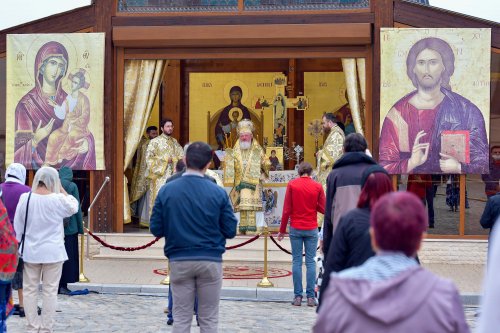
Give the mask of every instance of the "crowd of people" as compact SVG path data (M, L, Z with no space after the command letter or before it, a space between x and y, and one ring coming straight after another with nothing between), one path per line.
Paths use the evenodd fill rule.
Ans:
M302 162L297 169L299 177L289 182L286 191L278 240L282 242L288 231L292 252L293 306L302 306L304 296L302 269L303 255L306 263L306 305L317 308L318 316L312 332L469 332L459 294L452 281L438 277L421 266L417 255L430 222L424 196L417 196L414 190L396 191L386 170L370 156L365 138L360 134L340 135L331 115L325 115L322 122L325 130L334 130L335 138L318 155L318 168L315 173L310 163ZM172 138L173 124L171 120L164 120L161 127L163 133L141 149L145 154L149 186L132 199L142 201L143 209L151 209L151 216L146 221L153 236L165 238L164 252L169 261L171 273L167 325L173 325L173 332L190 332L194 312L201 332L217 332L222 278L222 257L227 239L234 238L238 230L245 233L257 232L256 215L262 208L261 193L263 179L270 167L261 147L253 137L253 124L243 119L237 126L239 138L233 149L227 149L224 182L234 185L228 196L217 173L209 171L213 161L213 149L205 142L192 142L183 148ZM26 185L26 170L22 164L12 163L7 170L5 183L1 184L0 219L0 292L1 332L6 332L6 318L13 312L26 317L26 332L52 332L58 294L70 294L67 284L78 280L78 234L83 233L82 216L78 189L72 181L72 169L43 167L36 171L31 188ZM480 319L480 332L491 332L499 320L492 308L499 302L492 296L484 297L484 315ZM492 195L481 221L484 227L493 228L500 211L500 195ZM318 293L315 289L317 244L324 256L323 274ZM496 295L500 287L492 269L488 273L485 286L488 295ZM498 259L500 242L495 234L490 251L490 261ZM18 289L19 304L12 303L12 289ZM313 179L317 174L321 174L325 184ZM42 301L42 308L37 308L39 296Z
M57 170L51 167L43 167L37 170L31 188L25 185L26 179L26 169L22 164L12 163L7 169L6 180L0 187L1 192L0 209L1 248L0 263L0 303L1 321L0 332L6 332L6 318L13 313L26 318L26 332L52 332L57 303L57 293L70 294L67 283L77 282L79 275L77 233L83 233L82 218L77 187L72 181L72 170L66 167ZM13 304L12 289L18 289L18 304ZM39 290L40 282L43 286L41 294ZM38 307L40 297L42 306Z

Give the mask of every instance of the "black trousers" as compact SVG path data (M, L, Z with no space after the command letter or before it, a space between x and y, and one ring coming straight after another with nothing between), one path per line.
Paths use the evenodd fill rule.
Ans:
M68 283L73 283L79 281L79 262L78 239L78 233L71 235L65 235L65 246L68 257L68 260L64 262L63 267L62 274L59 285L61 287L66 287Z

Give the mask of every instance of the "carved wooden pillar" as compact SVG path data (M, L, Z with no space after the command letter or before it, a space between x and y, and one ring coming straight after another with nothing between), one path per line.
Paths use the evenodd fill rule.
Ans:
M104 142L105 170L92 172L90 176L90 200L91 202L104 181L106 176L110 177L111 181L104 189L92 209L91 215L89 218L92 229L97 232L123 232L123 185L118 186L123 180L123 140L119 141L117 138L119 128L123 128L123 116L121 126L117 126L117 117L115 97L115 84L104 84ZM96 1L94 4L96 21L95 32L105 32L105 58L104 73L106 82L116 82L116 72L114 69L114 50L112 44L112 27L111 18L114 12L115 8L105 1ZM121 191L121 200L114 201L118 191ZM121 145L121 155L116 150ZM114 162L120 158L121 164ZM123 131L120 136L123 138ZM116 170L121 166L121 170Z
M381 66L380 51L380 28L385 27L394 27L394 17L393 12L394 0L371 0L371 10L375 13L374 34L373 61L372 84L371 86L372 90L372 102L371 100L372 108L372 124L375 125L372 134L372 142L378 143L378 137L380 125L379 123L380 113L380 70ZM378 144L373 144L373 149L372 154L378 161Z
M186 120L181 117L181 64L180 60L169 60L165 73L162 86L161 118L167 118L172 119L174 126L173 137L177 139L181 145L188 141L189 137L183 122ZM189 121L187 113L184 117Z

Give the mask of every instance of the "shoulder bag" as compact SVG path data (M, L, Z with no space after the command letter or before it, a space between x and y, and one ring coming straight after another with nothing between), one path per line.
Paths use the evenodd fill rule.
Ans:
M28 198L26 207L25 222L23 233L19 246L21 247L21 250L18 261L17 272L22 272L23 270L24 263L23 258L24 247L25 241L26 228L28 219L28 212L29 204L31 196L32 193L30 191Z

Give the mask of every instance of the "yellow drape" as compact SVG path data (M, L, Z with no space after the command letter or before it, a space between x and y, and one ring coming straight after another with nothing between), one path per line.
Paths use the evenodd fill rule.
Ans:
M138 146L141 137L145 131L150 114L163 77L164 70L168 62L164 60L128 60L125 62L124 89L124 171L126 170L131 161ZM124 175L124 223L129 223L131 220L128 189L127 186L127 179Z
M362 110L364 111L364 106L366 102L366 73L365 58L356 58L358 77L359 81L359 85L361 93L362 103L363 101L363 106Z
M364 135L363 124L360 101L359 96L358 83L358 79L356 67L356 58L342 58L342 62L343 70L345 77L348 99L351 112L355 129L357 133Z

